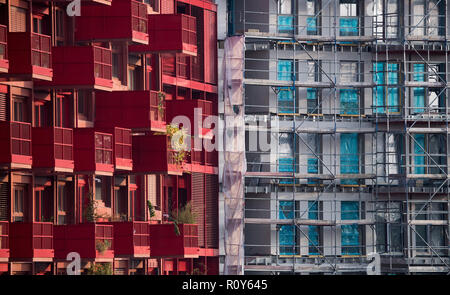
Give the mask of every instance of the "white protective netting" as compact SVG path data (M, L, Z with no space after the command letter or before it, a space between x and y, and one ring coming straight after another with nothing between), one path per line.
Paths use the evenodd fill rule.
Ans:
M224 275L242 275L244 262L243 230L244 226L244 175L246 170L245 153L245 135L244 112L244 88L243 83L245 43L243 36L228 37L225 41L223 66L224 76L224 155L223 178L224 208L224 226L225 256Z

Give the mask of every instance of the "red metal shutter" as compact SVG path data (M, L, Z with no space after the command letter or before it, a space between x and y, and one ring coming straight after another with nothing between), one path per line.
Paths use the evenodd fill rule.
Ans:
M0 121L7 121L8 119L7 115L8 113L8 103L7 94L1 93L0 94Z
M174 0L162 0L161 3L161 14L171 14L175 13L175 9Z
M218 218L218 175L205 175L206 179L205 184L205 202L206 208L205 212L206 218L206 246L209 248L218 248L219 239Z
M8 203L9 198L8 187L8 183L0 183L0 221L8 221L9 219L9 205L8 207L9 201Z
M199 242L199 247L205 247L205 238L204 240L205 232L204 211L205 207L204 196L204 174L200 173L192 173L192 182L191 184L192 188L191 193L192 191L192 209L193 213L197 215L198 230Z

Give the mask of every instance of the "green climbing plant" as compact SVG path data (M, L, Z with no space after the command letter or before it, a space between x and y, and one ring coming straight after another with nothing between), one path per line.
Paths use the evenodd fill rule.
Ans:
M186 205L178 209L178 212L175 210L172 211L170 218L171 222L173 220L175 233L178 237L180 235L179 224L195 224L196 222L197 214L193 213L192 210L192 206L191 202L187 202Z
M90 267L87 270L87 275L112 275L112 267L111 263L98 263L94 264L92 263Z
M149 212L149 214L150 218L156 217L155 216L155 211L154 207L149 199L148 201L147 199L147 205Z
M101 241L102 240L97 240L96 243L96 250L101 254L103 254L106 250L110 249L111 245L111 242L109 240L105 240Z

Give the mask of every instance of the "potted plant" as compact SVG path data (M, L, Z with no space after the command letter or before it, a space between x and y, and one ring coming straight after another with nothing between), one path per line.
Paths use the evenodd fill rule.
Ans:
M188 147L187 142L188 135L185 128L179 128L176 124L171 124L166 126L167 132L168 137L169 135L169 140L172 150L172 155L176 165L182 165L189 153L187 150Z
M186 205L178 209L178 211L173 210L169 220L173 221L174 225L175 234L178 236L180 235L179 224L195 224L196 222L197 214L193 213L192 210L192 205L190 201L186 204Z
M164 108L165 96L166 96L164 92L159 91L158 94L158 112L161 118L165 117L164 116Z

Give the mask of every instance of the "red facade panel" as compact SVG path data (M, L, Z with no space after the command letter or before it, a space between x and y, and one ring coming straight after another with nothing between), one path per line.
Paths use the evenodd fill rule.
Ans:
M48 222L15 222L10 224L10 254L11 258L45 258L50 259L54 257L53 242L53 224Z
M164 94L153 91L115 91L111 93L101 92L96 92L96 126L103 128L117 126L134 129L155 131L166 132L165 116L166 117Z
M90 41L94 40L101 41L109 40L124 41L131 41L142 44L148 44L149 41L147 29L147 6L143 3L132 0L114 0L110 6L98 5L82 5L81 10L81 15L77 18L75 34L75 38L79 41Z
M53 80L50 82L42 82L37 84L41 87L44 86L56 88L87 88L111 91L113 86L112 77L112 54L110 49L94 46L60 46L52 48L53 74Z
M8 56L7 51L8 53L7 40L7 27L4 25L0 25L0 73L3 72L8 72L9 66Z
M156 14L148 16L148 29L150 41L148 45L138 45L130 46L129 49L131 52L150 53L167 53L174 52L196 56L197 50L196 21L194 17L182 14Z
M85 224L65 225L57 225L54 227L55 235L55 258L60 259L66 259L68 253L73 252L78 252L82 258L94 259L99 258L114 258L114 234L113 225L90 223L83 223Z
M179 235L176 234L173 224L150 224L150 233L151 255L153 257L168 257L191 258L195 258L199 256L198 231L198 226L195 224L178 224L179 231Z
M33 127L32 129L34 141L33 142L33 167L40 168L49 168L56 171L72 172L74 168L73 143L73 130L69 128L53 127Z
M50 36L35 33L25 32L8 32L8 57L10 65L9 71L8 73L36 79L51 81L53 75L51 53L51 40Z
M114 226L114 251L115 255L130 255L134 257L150 257L150 239L149 232L150 230L148 222L142 222L135 221L131 222L116 222L112 223Z
M31 127L31 123L3 121L5 122L0 122L0 163L10 163L12 167L15 165L30 166L32 163Z

